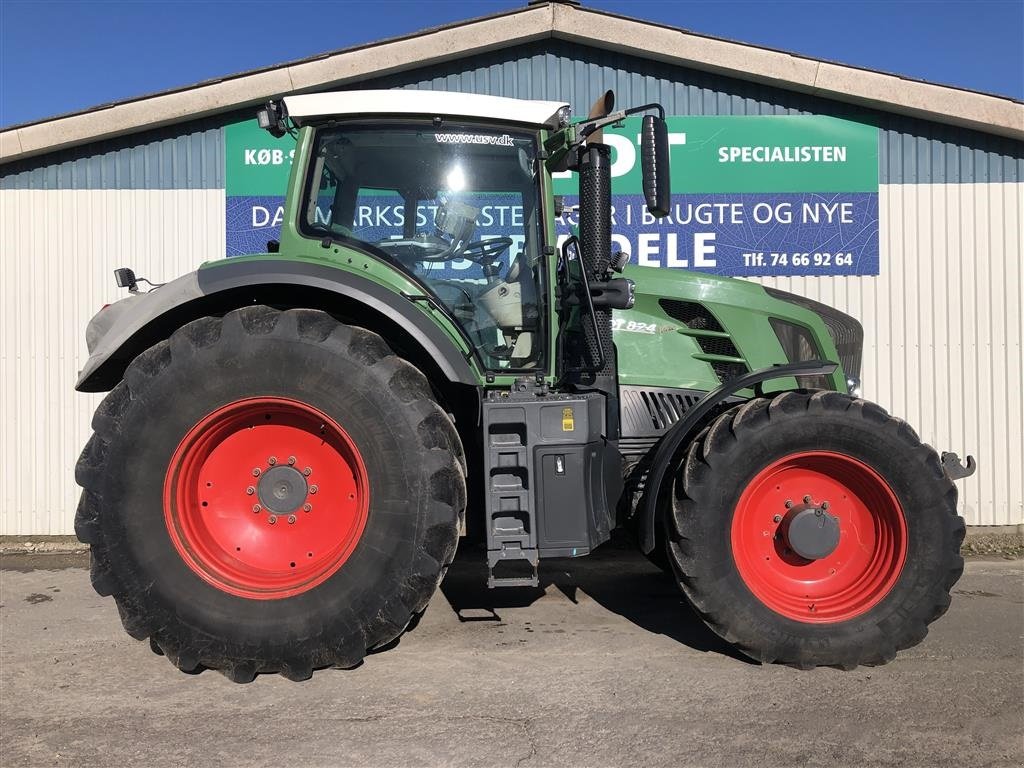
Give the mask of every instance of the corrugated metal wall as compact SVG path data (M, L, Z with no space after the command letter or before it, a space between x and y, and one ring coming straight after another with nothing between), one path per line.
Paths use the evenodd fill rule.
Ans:
M213 123L207 120L104 142L96 146L89 145L59 152L46 157L43 162L35 158L5 166L0 175L0 191L11 189L224 189L225 183L224 139L220 121Z
M907 419L936 447L975 453L982 470L961 486L963 511L971 525L1024 523L1021 381L1024 289L1020 268L1024 214L1024 146L1019 142L881 113L868 113L808 96L559 41L540 42L369 82L365 87L407 87L457 90L529 98L566 98L581 111L603 90L614 87L620 104L661 101L671 114L830 114L875 122L880 128L880 200L882 273L879 277L781 278L761 281L824 301L861 318L866 332L864 376L867 395ZM0 168L0 207L2 300L0 338L0 405L10 417L0 441L0 534L70 533L77 495L71 472L98 397L72 393L73 378L85 359L83 328L96 308L118 297L110 270L125 263L158 280L174 276L224 252L224 154L222 125L242 118L232 114L65 152Z
M83 336L86 323L102 306L125 295L113 282L112 270L130 263L139 275L161 280L191 271L203 261L223 257L225 233L223 190L0 190L0 229L4 234L0 268L0 291L0 410L5 416L0 442L0 534L71 534L78 493L73 474L75 460L90 433L89 424L101 396L74 393L74 381L87 356Z

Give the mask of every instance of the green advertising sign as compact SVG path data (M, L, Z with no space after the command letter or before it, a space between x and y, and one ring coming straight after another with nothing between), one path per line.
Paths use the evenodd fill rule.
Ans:
M256 119L230 125L225 128L226 195L230 197L236 196L253 197L284 195L295 149L295 139L288 135L277 140L258 125Z
M671 145L673 193L760 192L876 192L878 184L878 154L877 127L826 116L679 116L667 118ZM228 196L260 196L283 195L294 152L294 140L289 135L277 140L251 120L226 127L226 192ZM621 128L605 129L606 140L613 148L613 191L618 194L642 194L639 160L640 118L628 118ZM565 173L556 182L557 194L575 194L576 186Z
M671 150L672 194L795 192L876 192L878 183L877 127L830 117L814 116L677 116L667 118ZM628 118L622 128L605 130L605 141L613 147L612 181L614 194L642 194L639 154L641 118ZM564 175L556 182L556 194L576 194L575 182Z

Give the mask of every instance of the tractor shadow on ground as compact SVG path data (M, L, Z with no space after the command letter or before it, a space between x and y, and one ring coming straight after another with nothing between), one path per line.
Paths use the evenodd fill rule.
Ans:
M715 653L755 664L712 632L692 610L672 578L653 565L630 542L615 538L589 556L576 559L541 560L539 587L488 588L485 554L481 549L461 548L440 588L460 622L489 621L501 622L501 609L528 607L545 595L549 587L555 587L576 605L582 593L607 610L650 632L663 635L697 651Z

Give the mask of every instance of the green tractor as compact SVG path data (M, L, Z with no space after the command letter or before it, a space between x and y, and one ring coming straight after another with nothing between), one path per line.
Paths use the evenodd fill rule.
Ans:
M611 92L599 99L585 121L571 122L568 104L451 93L364 91L287 97L258 112L261 127L297 138L280 237L260 255L220 260L144 293L130 268L115 272L129 296L101 310L87 326L88 359L76 389L107 392L75 472L82 490L75 531L91 548L91 582L101 595L114 597L126 631L187 672L210 667L241 683L266 672L301 681L321 667L349 668L398 637L427 606L464 536L486 549L490 588L537 586L539 560L588 555L620 527L631 531L642 551L671 574L696 611L715 632L756 660L806 667L885 663L926 636L927 625L945 611L963 563L958 550L965 531L953 482L975 468L921 443L911 426L857 395L862 333L854 318L804 298L734 279L632 266L611 248L610 153L601 129L641 113L641 160L646 208L657 217L669 211L669 144L663 109L655 104L615 112ZM578 229L560 241L555 226L565 204L552 194L552 174L568 170L579 173Z

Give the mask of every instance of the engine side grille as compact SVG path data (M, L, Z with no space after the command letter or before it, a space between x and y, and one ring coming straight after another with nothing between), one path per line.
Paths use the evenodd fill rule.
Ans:
M863 340L863 329L856 321L852 324L830 315L821 315L836 347L844 371L848 377L859 380L861 363Z
M731 357L740 357L740 353L730 339L721 337L705 336L696 336L695 338L702 350L706 354L719 355Z
M667 315L695 330L704 330L722 332L723 328L714 316L702 304L672 299L660 299L658 303Z
M741 376L748 372L746 364L739 363L715 361L710 363L715 373L722 382L725 383Z
M656 429L665 429L681 419L686 410L696 402L696 398L676 393L670 393L655 391L642 391L641 397L645 404Z
M622 439L658 436L682 419L687 410L697 403L705 393L695 390L668 388L654 388L634 386L620 386L621 421Z

